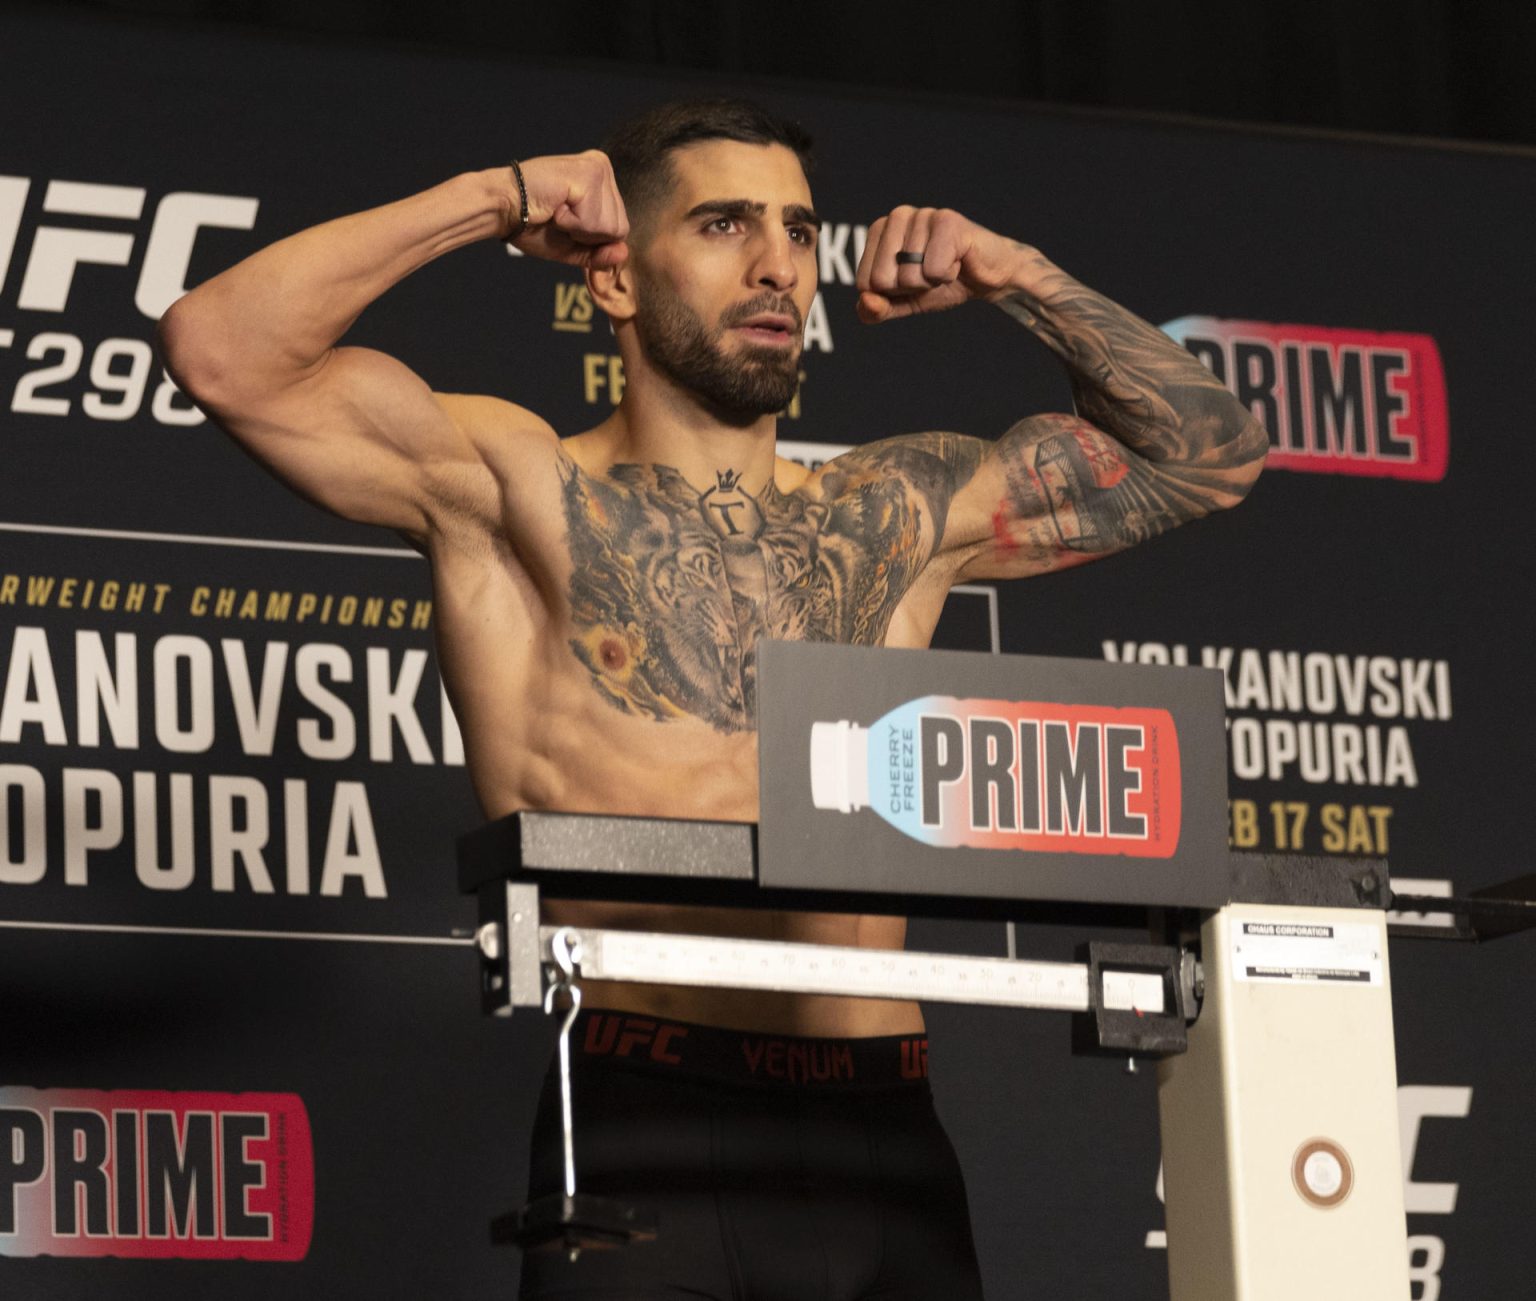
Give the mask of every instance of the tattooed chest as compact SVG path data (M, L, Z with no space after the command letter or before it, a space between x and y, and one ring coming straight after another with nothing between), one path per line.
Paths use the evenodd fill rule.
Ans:
M695 716L728 733L754 728L757 646L762 638L879 643L916 567L921 520L917 506L889 486L828 503L775 492L753 498L726 472L703 494L674 471L662 466L616 466L603 478L590 477L570 465L563 467L563 505L573 572L569 591L572 652L590 675L593 686L615 709L657 721Z

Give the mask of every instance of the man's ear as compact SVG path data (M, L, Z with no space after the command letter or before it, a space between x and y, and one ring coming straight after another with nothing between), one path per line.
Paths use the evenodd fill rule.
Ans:
M595 304L615 323L627 321L633 318L636 312L634 297L635 278L631 260L614 267L594 268L588 267L584 273L589 294Z

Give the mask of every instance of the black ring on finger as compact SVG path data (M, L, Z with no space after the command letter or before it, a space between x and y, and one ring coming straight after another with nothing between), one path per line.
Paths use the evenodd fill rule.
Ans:
M900 251L895 256L895 263L899 265L921 265L925 257L924 252Z

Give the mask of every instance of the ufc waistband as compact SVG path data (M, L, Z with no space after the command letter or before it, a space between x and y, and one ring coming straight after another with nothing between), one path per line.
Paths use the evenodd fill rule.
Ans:
M572 1066L620 1065L665 1073L786 1089L840 1090L925 1084L928 1076L928 1041L925 1035L840 1038L781 1036L651 1018L625 1012L596 1010L580 1012L571 1035Z

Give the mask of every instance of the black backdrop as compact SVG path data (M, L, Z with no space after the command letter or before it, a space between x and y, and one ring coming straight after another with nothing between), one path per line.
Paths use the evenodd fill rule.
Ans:
M123 1236L48 1240L46 1193L62 1167L19 1190L17 1232L0 1231L0 1286L18 1296L508 1295L513 1262L485 1244L485 1220L520 1199L527 1115L550 1033L537 1016L494 1025L476 1015L469 904L451 893L450 838L477 820L429 658L425 568L391 539L320 515L273 483L161 386L142 351L167 296L284 233L505 157L587 146L617 117L680 87L649 76L540 68L488 58L134 28L35 14L0 18L0 441L0 811L0 1121L47 1106L112 1109L90 1090L124 1090L118 1109L239 1109L228 1094L296 1095L314 1133L314 1236L302 1261L70 1259L146 1253ZM901 201L941 202L1036 244L1084 280L1212 351L1269 330L1339 387L1297 468L1269 473L1246 506L1103 565L996 592L1002 650L1156 661L1228 648L1235 838L1262 846L1390 854L1395 875L1476 888L1522 871L1521 784L1533 770L1524 491L1533 469L1520 390L1533 307L1521 279L1536 170L1524 157L1079 118L951 103L760 87L822 138L823 300L789 441L837 445L922 428L996 434L1024 412L1063 408L1067 387L1051 359L1006 318L981 308L874 330L857 326L847 277L860 225ZM1067 1026L1051 1018L933 1007L934 1088L967 1172L991 1295L1164 1296L1152 1081L1067 1053ZM1416 1297L1520 1295L1536 1261L1522 1222L1536 1139L1523 1084L1536 1036L1515 1000L1536 969L1531 946L1518 938L1481 950L1404 941L1393 949ZM610 341L568 273L484 245L433 265L366 314L354 337L407 359L438 389L504 392L572 431L595 422L610 402ZM1397 442L1448 429L1447 466L1409 479L1354 447L1382 411ZM924 923L913 944L997 953L998 927ZM986 594L959 601L951 643L987 646ZM1389 358L1382 392L1349 389L1349 356ZM1079 936L1026 927L1025 952L1065 958ZM1444 366L1445 409L1420 382L1429 339ZM203 1254L262 1254L217 1236Z
M1111 0L949 0L941 21L902 21L884 0L850 0L836 5L790 0L767 9L743 0L615 0L596 13L574 6L513 6L480 0L424 5L343 0L61 0L103 15L161 16L280 31L431 43L522 57L616 61L663 69L799 78L905 91L909 89L1286 125L1536 145L1536 85L1527 73L1536 47L1536 13L1529 6L1459 0L1398 0L1389 7L1361 0L1318 5L1307 0L1166 0L1154 6Z

